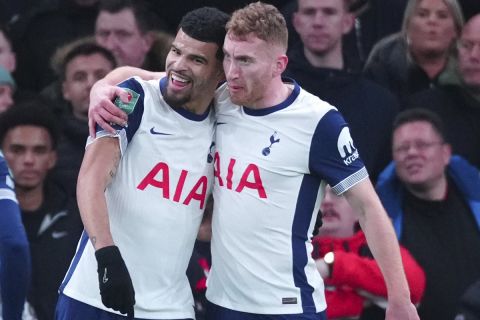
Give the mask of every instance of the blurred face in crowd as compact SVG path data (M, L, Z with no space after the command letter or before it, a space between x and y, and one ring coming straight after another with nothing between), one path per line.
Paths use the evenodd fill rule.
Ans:
M354 17L347 10L345 1L339 0L298 0L298 11L293 14L293 26L298 33L306 49L317 55L324 55L336 49L341 49L342 36L350 31L353 25Z
M151 46L151 38L149 34L142 34L138 26L134 15L132 9L125 9L116 13L112 13L101 11L96 21L95 32L96 43L111 51L115 57L119 66L126 65L136 67L141 67L144 62L145 57Z
M432 189L438 182L445 178L445 169L451 157L451 147L442 140L441 136L437 133L429 122L425 121L414 121L402 125L395 130L393 134L393 158L396 164L396 169L399 179L407 185L420 191Z
M42 186L48 171L55 165L56 159L56 152L53 150L51 138L48 130L42 127L30 125L19 125L9 130L5 136L1 146L6 160L12 171L15 181L16 187L26 190L31 190Z
M452 14L443 0L421 0L415 8L407 26L407 33L410 49L414 55L417 54L440 53L446 53L454 40L458 36L456 32L454 19Z
M464 26L458 48L458 64L461 75L466 86L477 94L480 94L480 15L476 15Z
M3 66L6 70L10 72L10 73L14 71L16 66L16 60L15 55L12 50L11 44L4 34L0 30L0 66Z
M13 105L13 90L11 86L6 84L2 85L0 83L0 113L4 112L5 111Z
M177 107L185 107L194 112L201 106L207 106L213 98L214 92L218 84L224 77L221 62L216 56L219 46L214 43L199 41L189 36L180 29L175 38L166 59L166 71L168 78L168 82L164 96L166 101L171 105Z
M76 118L87 120L88 116L89 98L90 90L94 83L105 76L110 71L113 69L111 62L100 53L95 53L91 55L80 55L75 57L66 65L65 72L65 79L62 85L62 89L64 98L71 103L74 114Z
M319 229L319 236L339 238L351 237L354 233L354 228L358 220L357 212L352 208L344 196L340 195L341 196L336 195L328 185L325 190L325 196L321 204L320 210L322 214L322 225Z

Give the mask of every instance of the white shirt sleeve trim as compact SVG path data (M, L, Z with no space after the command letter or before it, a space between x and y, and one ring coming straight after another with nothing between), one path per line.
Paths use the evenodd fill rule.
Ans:
M367 178L369 176L367 171L365 167L363 167L363 168L354 173L343 180L341 181L336 185L332 188L335 194L340 195L358 183L362 181Z

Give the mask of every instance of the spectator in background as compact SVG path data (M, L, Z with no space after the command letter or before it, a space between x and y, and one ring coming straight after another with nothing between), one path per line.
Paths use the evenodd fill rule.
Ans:
M409 0L404 15L403 23L401 32L383 39L374 46L365 66L365 72L368 77L391 90L403 102L409 95L428 88L437 85L440 74L451 67L451 56L455 46L455 40L460 35L463 24L463 15L457 0Z
M99 13L96 20L95 29L95 38L98 44L106 48L112 52L116 59L119 66L128 65L128 66L139 67L152 71L163 71L165 68L165 58L170 46L171 40L169 36L160 32L153 33L153 17L143 2L130 0L101 0L100 4ZM163 50L163 55L157 55L158 51L152 50L152 48ZM158 43L154 47L154 41Z
M85 145L88 134L88 109L90 98L90 90L94 83L116 67L115 59L110 51L96 44L93 39L84 39L67 45L56 57L55 69L61 84L61 90L62 100L66 102L61 113L62 133L58 149L58 160L54 170L55 179L67 184L67 188L74 193L78 174L85 150Z
M0 124L0 142L5 158L9 165L15 178L15 188L21 210L22 218L30 245L32 265L32 277L27 299L34 309L38 320L50 320L54 318L55 305L58 297L58 289L73 255L83 227L75 200L66 191L55 184L47 177L48 172L55 166L57 138L56 120L46 107L42 105L40 101L34 101L8 109L2 116Z
M343 53L345 58L350 61L350 67L357 71L361 71L371 49L374 44L380 39L400 30L403 13L407 0L389 0L388 2L383 0L349 0L349 12L353 14L355 19L352 30L343 37ZM287 25L289 29L289 47L292 47L301 39L293 26L292 21L293 13L297 11L297 0L290 0L281 10L287 21Z
M13 104L13 96L15 89L16 85L11 75L4 67L0 66L0 114L10 108Z
M357 72L351 71L349 67L349 60L343 56L342 51L343 46L342 37L351 30L354 18L348 10L350 0L298 0L298 11L293 14L293 24L301 39L288 53L289 61L285 75L294 78L303 88L338 108L349 125L353 138L372 179L375 180L377 176L390 160L390 138L391 126L398 109L398 103L395 97L383 87L364 78Z
M344 196L335 194L327 185L324 198L321 203L320 211L323 224L318 230L318 235L312 239L313 249L313 257L316 261L317 267L325 282L326 288L327 313L328 319L363 319L368 320L385 319L385 309L387 301L387 289L379 267L368 247L365 235L359 228L359 212L350 205ZM405 248L401 247L401 252L403 264L409 285L412 303L419 304L425 288L425 275L421 268Z
M410 109L399 114L394 125L392 146L394 162L389 165L381 175L377 187L377 191L388 213L392 219L396 232L401 244L408 249L424 270L427 281L425 294L419 309L420 319L449 320L453 319L459 306L459 300L464 291L480 277L480 178L478 170L460 157L451 155L451 146L447 143L440 118L429 110L421 109Z
M14 190L14 183L8 167L1 150L0 151L0 306L2 319L21 320L30 277L30 255L27 238L25 232L21 219L18 203Z
M447 138L453 149L453 153L461 155L478 168L480 168L480 73L480 13L468 20L465 25L458 43L458 66L440 77L439 82L439 87L413 95L407 103L407 107L416 107L427 108L437 113L443 121Z

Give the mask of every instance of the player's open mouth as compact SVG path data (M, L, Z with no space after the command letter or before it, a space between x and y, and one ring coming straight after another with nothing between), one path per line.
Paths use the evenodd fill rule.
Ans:
M191 80L178 74L172 72L170 75L170 80L173 85L177 87L182 88L190 84L191 82Z

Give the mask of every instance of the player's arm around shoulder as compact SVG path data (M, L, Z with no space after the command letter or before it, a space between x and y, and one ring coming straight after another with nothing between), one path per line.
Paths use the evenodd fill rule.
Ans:
M138 68L127 66L123 66L113 70L104 77L95 83L90 92L89 115L89 130L90 136L95 137L95 125L97 124L104 129L112 133L115 131L109 123L113 123L124 126L128 119L127 114L115 106L113 101L117 96L125 103L129 102L129 96L128 92L121 88L116 86L120 82L133 76L137 76L146 81L159 79L165 76L165 72L153 72Z
M97 138L97 139L87 147L83 161L80 170L77 185L77 194L78 204L83 223L93 245L96 250L114 244L110 231L108 215L108 210L104 193L106 188L115 174L121 157L119 142L118 138L108 137Z
M415 306L410 302L410 294L401 259L398 241L391 223L371 183L368 179L364 179L344 193L351 206L359 209L360 213L359 222L366 236L368 245L381 269L386 283L388 294L388 306L386 314L386 319L391 320L415 320L419 319Z

